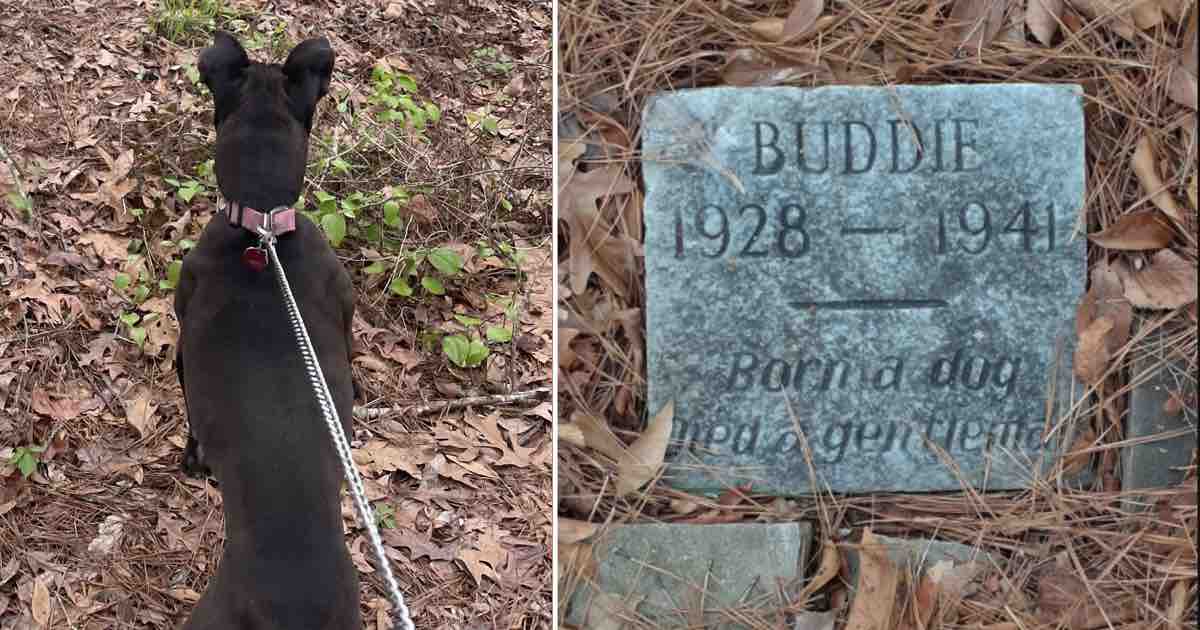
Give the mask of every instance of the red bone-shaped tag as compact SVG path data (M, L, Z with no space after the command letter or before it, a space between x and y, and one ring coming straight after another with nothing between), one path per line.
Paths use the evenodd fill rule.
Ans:
M263 271L266 267L268 263L268 257L266 249L255 247L248 247L243 251L242 260L245 265L254 271L259 272Z

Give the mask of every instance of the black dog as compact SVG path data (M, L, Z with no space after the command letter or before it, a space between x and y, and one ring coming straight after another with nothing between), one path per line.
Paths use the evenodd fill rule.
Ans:
M335 56L325 38L307 40L291 51L284 65L251 63L243 47L230 35L220 32L198 60L201 77L214 96L217 139L215 170L220 191L227 203L208 224L197 244L184 260L174 305L181 328L177 364L189 421L189 439L182 466L190 475L211 473L220 484L224 500L226 541L218 570L185 626L185 630L219 629L360 630L358 578L344 542L340 502L341 469L313 393L273 269L256 271L242 259L246 250L259 244L253 230L271 209L285 208L275 215L278 254L287 273L345 430L349 433L353 395L349 363L353 298L351 280L316 225L289 208L300 197L315 106L328 88Z

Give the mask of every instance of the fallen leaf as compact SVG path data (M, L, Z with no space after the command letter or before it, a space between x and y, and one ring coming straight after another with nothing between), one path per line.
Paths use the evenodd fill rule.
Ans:
M1128 341L1132 327L1133 311L1132 304L1125 298L1122 283L1115 270L1106 262L1100 262L1091 272L1091 286L1080 303L1076 316L1076 332L1081 335L1098 317L1106 317L1112 321L1113 327L1106 336L1106 346L1110 354L1115 354Z
M927 575L922 575L912 597L910 611L912 615L915 630L923 630L929 627L932 618L939 601L939 591L937 583Z
M785 21L783 18L773 17L760 19L754 22L749 26L750 30L757 35L762 38L769 41L778 41L781 37L783 33Z
M1136 270L1128 261L1121 259L1115 262L1115 269L1123 284L1125 295L1135 307L1150 309L1173 309L1197 300L1197 270L1196 263L1185 259L1171 249L1163 249L1148 258L1146 266Z
M154 429L157 405L151 401L151 392L145 388L140 388L133 396L125 401L126 421L138 431L139 435L143 438Z
M578 428L583 438L583 445L599 452L618 462L626 455L627 448L612 432L602 419L582 412L572 413L572 424Z
M824 0L797 0L783 25L780 40L785 41L799 37L808 33L816 23L818 18L824 9Z
M900 572L887 554L886 546L868 529L864 530L861 543L858 547L860 560L857 583L844 630L888 630L891 626L896 593L899 583Z
M1043 44L1049 46L1059 27L1059 18L1063 12L1064 0L1029 0L1025 18L1027 26L1036 39Z
M958 0L951 11L946 32L948 47L965 49L969 52L976 52L991 43L1005 23L1005 10L1007 3L994 0Z
M47 627L50 621L51 609L50 596L48 588L44 579L39 578L34 580L31 605L32 615L36 623L43 627Z
M568 518L558 518L556 522L558 526L558 538L559 542L568 544L581 542L593 536L599 528L599 524Z
M841 561L841 555L836 545L832 540L826 539L822 542L822 552L820 564L816 572L800 592L795 601L804 602L828 583L836 576L839 570Z
M98 534L88 545L88 551L99 556L109 556L117 549L124 534L124 526L126 519L118 515L108 515L99 527Z
M1082 452L1094 446L1097 438L1095 433L1090 427L1079 434L1064 456L1063 471L1065 475L1074 475L1084 469L1091 460L1091 452Z
M1113 322L1108 317L1101 317L1094 320L1079 336L1078 345L1075 352L1073 368L1076 375L1085 385L1094 385L1102 379L1107 370L1110 356L1106 337L1113 327Z
M489 577L498 584L500 583L496 571L503 569L507 563L509 553L501 546L498 536L496 527L492 526L483 533L473 546L464 548L459 551L458 559L462 562L474 579L477 586L481 584L483 576Z
M1181 228L1186 229L1184 214L1168 190L1158 171L1156 153L1153 143L1149 136L1143 136L1138 142L1132 160L1132 167L1145 193L1150 196L1153 203L1176 223Z
M1132 251L1161 249L1168 246L1173 237L1173 231L1170 226L1168 217L1158 210L1149 210L1122 215L1115 223L1096 233L1088 235L1091 241L1107 249Z
M1068 569L1051 564L1049 569L1041 575L1038 581L1038 617L1043 623L1056 624L1060 627L1085 629L1110 627L1109 624L1131 620L1139 612L1135 602L1128 597L1114 601L1106 599L1104 609L1100 609L1082 579Z
M172 598L185 603L192 604L198 602L201 596L198 592L190 588L174 588L167 591Z
M663 462L673 427L673 418L674 404L671 400L649 422L644 432L629 447L617 463L616 491L619 497L635 491L647 483L656 476Z
M727 57L727 61L721 72L722 81L728 85L741 86L769 86L795 83L807 77L832 78L833 74L829 67L815 59L810 63L804 63L792 60L780 63L768 56L756 50L748 48L735 49Z
M1183 62L1172 65L1170 72L1170 77L1167 82L1167 96L1176 103L1197 111L1200 98L1197 77L1194 73L1188 71ZM1194 59L1196 52L1194 47L1190 53Z
M1072 6L1088 18L1092 20L1102 20L1105 27L1124 39L1132 41L1137 35L1135 24L1130 13L1132 3L1127 0L1072 0Z

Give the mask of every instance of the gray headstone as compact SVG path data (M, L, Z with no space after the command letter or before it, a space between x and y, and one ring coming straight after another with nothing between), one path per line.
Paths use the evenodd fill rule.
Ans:
M595 545L598 567L594 581L580 586L572 597L566 622L585 628L616 616L635 626L665 628L689 626L689 616L702 612L707 628L738 628L744 626L730 621L735 608L752 617L754 608L779 608L778 588L798 587L810 544L811 525L807 523L739 523L710 525L670 524L640 524L611 527Z
M716 88L660 94L645 109L643 126L649 403L652 412L676 401L670 483L683 489L709 492L750 480L758 492L798 494L812 491L803 443L810 447L818 477L836 492L958 489L959 481L922 437L949 453L966 482L990 489L1022 487L1040 458L1049 377L1064 329L1085 289L1085 241L1074 233L1085 190L1082 91L1075 85L1021 85L771 88Z
M1191 462L1193 452L1197 447L1197 419L1195 401L1197 394L1196 365L1180 358L1144 355L1136 357L1130 376L1132 387L1125 439L1154 438L1150 441L1122 449L1122 486L1125 490L1163 488L1176 485L1184 479L1185 469ZM1185 403L1173 414L1166 407L1173 394ZM1160 339L1149 345L1160 346L1164 343Z

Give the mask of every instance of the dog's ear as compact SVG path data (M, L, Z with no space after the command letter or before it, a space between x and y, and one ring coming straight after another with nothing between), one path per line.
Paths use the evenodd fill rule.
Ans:
M250 62L245 50L232 34L217 30L213 45L203 50L199 57L198 67L201 79L214 95L216 122L219 125L224 116L235 107L239 86L245 70Z
M306 129L311 130L312 121L317 101L328 92L334 61L334 53L327 39L322 37L303 41L290 52L282 70L287 78L287 90L290 103L297 118L305 124Z

